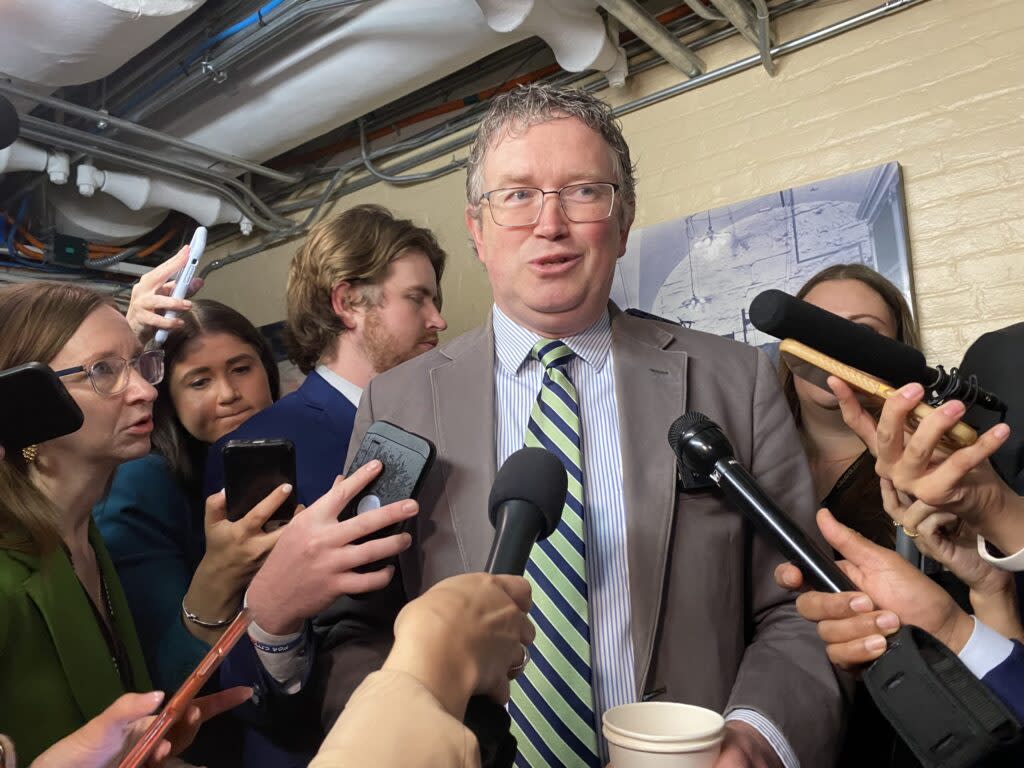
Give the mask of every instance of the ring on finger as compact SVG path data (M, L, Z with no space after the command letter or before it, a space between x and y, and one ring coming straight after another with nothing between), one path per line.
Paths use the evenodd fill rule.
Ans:
M915 530L912 530L902 525L901 523L894 521L894 525L898 528L902 529L905 534L910 538L916 538L920 536L919 532Z
M509 678L511 679L519 675L526 667L530 660L529 651L527 645L521 645L523 652L523 657L520 663L509 668L508 673Z

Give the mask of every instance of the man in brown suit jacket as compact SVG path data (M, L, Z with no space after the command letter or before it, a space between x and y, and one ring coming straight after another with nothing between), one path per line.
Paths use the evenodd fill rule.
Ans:
M629 152L607 105L584 93L532 86L497 99L481 126L469 163L467 221L477 254L488 271L496 305L488 324L374 379L360 403L351 452L373 420L384 419L430 439L438 456L424 484L411 548L399 558L399 573L389 589L355 607L339 605L322 645L325 724L332 722L359 681L383 661L391 622L399 607L448 575L482 569L493 535L487 512L488 493L509 431L509 403L498 399L506 384L530 369L539 384L540 370L499 365L505 328L535 338L562 339L583 357L577 341L610 335L611 388L580 384L581 413L617 414L617 435L582 433L586 489L612 477L623 503L626 601L625 644L629 698L687 702L715 709L729 717L718 768L775 766L825 768L833 763L842 710L838 684L814 630L797 616L791 597L773 583L773 568L784 559L713 491L682 492L666 434L672 421L687 410L700 410L722 425L742 461L780 505L816 537L811 481L797 434L769 363L759 351L726 339L624 315L607 302L616 260L624 253L635 204ZM619 443L604 479L593 474L591 455L608 436ZM607 661L594 650L595 684ZM574 360L567 370L584 378L583 360ZM608 622L607 612L596 616L591 589L591 622ZM600 731L600 695L594 725Z

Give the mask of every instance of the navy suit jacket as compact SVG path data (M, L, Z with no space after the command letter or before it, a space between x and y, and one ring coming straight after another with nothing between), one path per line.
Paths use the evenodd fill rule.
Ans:
M1020 720L1024 721L1024 645L1015 641L1013 651L1003 662L991 670L982 680Z
M209 451L204 479L206 496L223 488L222 448L227 441L235 439L288 439L294 444L296 453L296 490L298 503L309 506L332 486L337 475L343 473L356 410L355 406L321 376L313 371L299 389L250 418L236 430L222 438ZM270 745L247 743L246 765L280 768L305 765L319 746L322 735L318 730L317 703L312 701L312 686L304 684L301 695L288 696L262 667L250 643L240 643L225 660L220 670L221 686L248 685L254 687L254 704L244 716L263 727L264 732L287 751L282 753ZM307 653L312 656L313 633L307 633Z

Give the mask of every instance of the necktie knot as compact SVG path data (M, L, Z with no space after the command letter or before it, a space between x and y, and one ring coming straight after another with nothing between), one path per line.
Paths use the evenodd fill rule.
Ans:
M566 366L576 355L563 341L556 339L540 339L531 350L531 357L537 360L547 369Z

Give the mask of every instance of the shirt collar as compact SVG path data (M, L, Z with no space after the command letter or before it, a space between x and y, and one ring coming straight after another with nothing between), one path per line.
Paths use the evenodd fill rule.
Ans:
M314 371L345 397L354 406L358 408L363 389L345 379L333 371L323 364L319 364Z
M510 373L516 374L528 358L533 347L541 337L532 331L525 329L510 318L495 304L492 309L496 356L500 364ZM580 358L596 370L601 371L610 356L612 337L611 333L610 316L606 310L594 324L581 333L560 339Z

